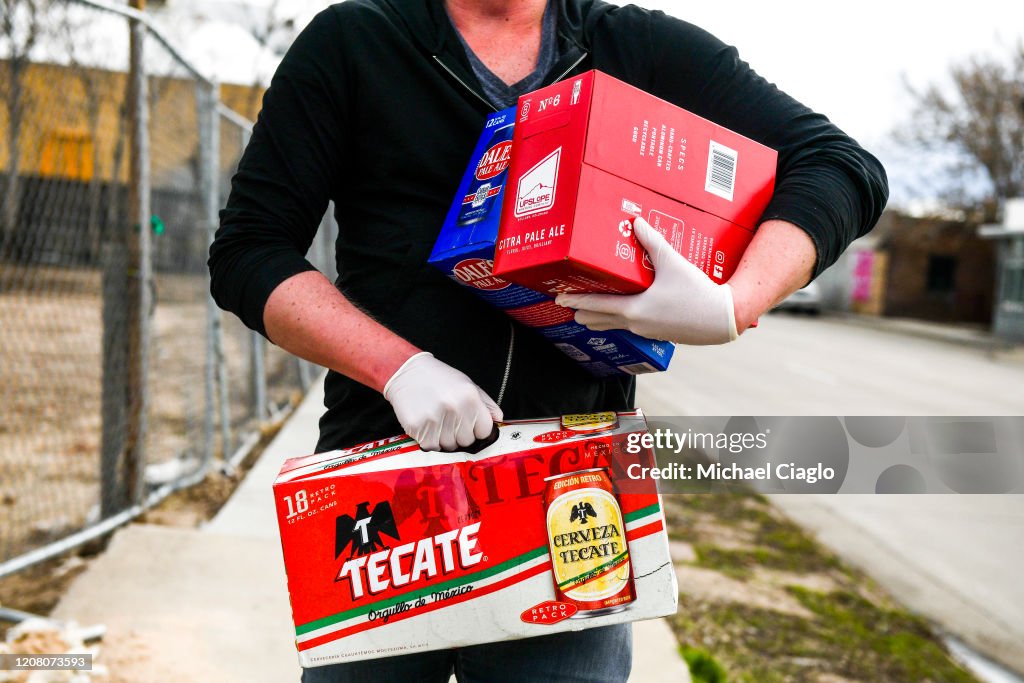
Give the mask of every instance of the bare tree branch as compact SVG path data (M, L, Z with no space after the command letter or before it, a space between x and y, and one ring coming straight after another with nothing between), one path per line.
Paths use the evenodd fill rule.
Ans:
M1000 202L1011 197L1024 196L1024 42L1018 42L1007 57L976 56L952 68L946 84L931 84L921 91L903 83L915 104L911 117L894 135L894 140L902 147L945 157L944 169L955 182L940 189L941 199L991 221ZM970 182L977 177L984 178L984 183Z

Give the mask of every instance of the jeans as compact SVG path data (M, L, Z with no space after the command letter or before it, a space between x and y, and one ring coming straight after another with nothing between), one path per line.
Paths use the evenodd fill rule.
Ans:
M629 623L575 632L567 632L526 639L485 644L449 650L432 651L389 658L335 664L303 670L302 683L447 683L453 672L460 683L625 683L631 669L632 636Z

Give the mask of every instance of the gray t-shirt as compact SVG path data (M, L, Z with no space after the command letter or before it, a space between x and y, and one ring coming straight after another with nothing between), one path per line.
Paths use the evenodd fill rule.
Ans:
M557 22L557 14L553 2L549 0L542 21L541 45L536 66L531 73L516 83L509 85L489 70L487 66L477 57L456 28L455 32L463 46L473 71L481 85L485 97L500 110L515 105L519 96L538 88L558 59Z

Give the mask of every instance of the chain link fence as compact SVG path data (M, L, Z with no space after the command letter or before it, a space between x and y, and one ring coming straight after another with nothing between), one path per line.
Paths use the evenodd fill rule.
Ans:
M6 2L0 57L0 391L0 577L17 571L122 525L175 490L200 482L215 467L231 467L258 441L261 425L280 417L316 376L316 369L269 344L215 307L208 293L207 250L237 162L248 139L251 122L221 102L220 87L186 61L141 13L95 0L70 0L63 2ZM330 275L335 227L328 222L309 257Z

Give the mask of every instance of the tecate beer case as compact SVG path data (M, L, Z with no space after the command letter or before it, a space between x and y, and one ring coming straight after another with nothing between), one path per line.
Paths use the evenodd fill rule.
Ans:
M475 453L423 453L409 437L397 436L352 448L287 460L273 486L300 663L308 667L551 634L669 615L676 611L678 595L661 506L653 479L629 479L629 465L651 466L654 454L648 449L628 448L631 435L646 433L645 419L639 411L501 423L493 441Z
M624 330L594 332L573 321L574 311L555 305L552 295L542 294L493 275L492 268L509 167L513 155L512 141L516 111L514 107L491 115L487 120L428 262L458 283L468 287L490 304L504 311L515 320L535 329L592 374L599 377L656 372L667 369L675 347L668 342L647 339Z
M508 179L508 195L502 214L494 271L500 277L548 294L576 291L631 293L642 291L653 282L653 268L632 232L632 220L640 215L665 236L674 248L718 283L726 281L735 269L773 193L777 152L600 72L591 71L528 94L519 98Z

